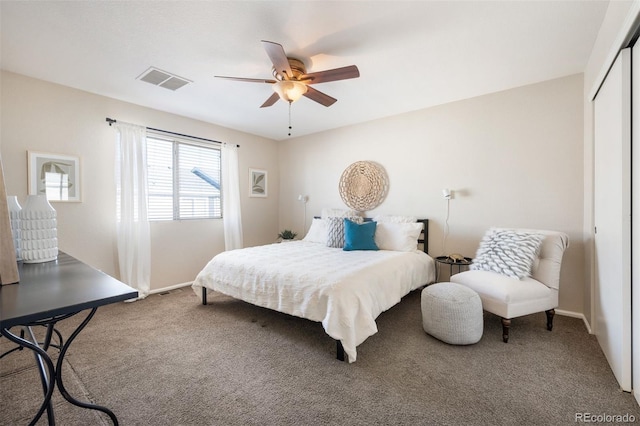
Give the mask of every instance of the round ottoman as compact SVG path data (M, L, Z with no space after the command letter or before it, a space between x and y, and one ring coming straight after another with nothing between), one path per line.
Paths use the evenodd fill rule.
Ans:
M483 335L483 322L482 305L479 295L474 291L460 284L444 282L434 284L427 287L421 292L421 306L423 327L426 333L440 340L450 344L465 345L477 343Z

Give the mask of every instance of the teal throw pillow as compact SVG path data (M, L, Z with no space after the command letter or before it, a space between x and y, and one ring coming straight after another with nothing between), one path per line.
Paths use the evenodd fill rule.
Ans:
M345 237L345 243L343 249L344 251L363 250L379 250L374 239L377 224L375 221L367 222L360 224L353 222L348 219L344 219Z

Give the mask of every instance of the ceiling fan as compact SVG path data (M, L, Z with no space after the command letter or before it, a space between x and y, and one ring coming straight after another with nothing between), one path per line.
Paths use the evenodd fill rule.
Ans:
M262 44L273 65L272 72L274 79L261 79L219 76L214 77L240 81L272 84L274 92L261 106L261 108L272 106L279 98L290 104L304 96L327 107L334 103L338 100L315 89L310 85L340 80L356 78L360 76L358 68L354 65L311 73L307 73L304 63L298 59L287 57L283 47L279 43L261 40Z

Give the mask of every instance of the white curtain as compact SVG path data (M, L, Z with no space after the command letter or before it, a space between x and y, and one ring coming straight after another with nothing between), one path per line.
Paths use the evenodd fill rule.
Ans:
M118 122L113 124L117 132L116 175L117 203L118 212L117 217L117 244L120 278L125 283L138 290L140 300L148 295L150 288L150 230L147 211L147 172L146 149L146 127Z
M238 156L238 149L236 145L226 143L222 145L222 182L223 204L223 218L225 245L225 250L230 250L243 248L243 237L240 198Z

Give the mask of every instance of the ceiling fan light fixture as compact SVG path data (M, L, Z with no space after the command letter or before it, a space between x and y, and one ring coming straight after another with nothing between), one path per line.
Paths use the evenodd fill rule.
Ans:
M301 82L293 80L284 80L275 82L273 85L273 89L279 96L282 100L291 103L296 101L302 97L307 91L307 85Z

